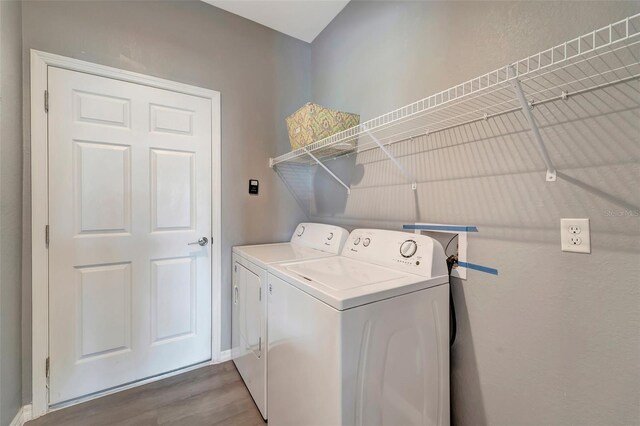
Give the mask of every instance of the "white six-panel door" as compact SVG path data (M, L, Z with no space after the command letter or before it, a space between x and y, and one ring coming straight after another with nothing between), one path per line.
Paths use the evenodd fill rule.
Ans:
M204 237L211 239L211 100L87 74L50 67L48 72L49 108L49 221L50 227L49 268L50 405L63 402L211 359L211 245L190 244Z

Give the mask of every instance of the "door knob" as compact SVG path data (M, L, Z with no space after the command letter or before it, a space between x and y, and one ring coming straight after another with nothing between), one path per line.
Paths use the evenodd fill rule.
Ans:
M197 245L203 246L207 245L208 241L208 238L204 237L201 237L198 241L194 242L188 243L188 245L194 245L199 244Z

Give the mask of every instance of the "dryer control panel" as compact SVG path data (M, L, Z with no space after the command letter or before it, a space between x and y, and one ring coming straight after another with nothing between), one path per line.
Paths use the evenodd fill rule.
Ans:
M446 257L442 245L434 239L429 236L397 231L370 229L357 229L352 231L342 252L343 256L366 261L383 266L428 277L447 275Z
M348 231L342 228L337 226L315 223L300 223L295 230L291 238L291 243L302 246L324 251L335 254L340 254L349 235Z

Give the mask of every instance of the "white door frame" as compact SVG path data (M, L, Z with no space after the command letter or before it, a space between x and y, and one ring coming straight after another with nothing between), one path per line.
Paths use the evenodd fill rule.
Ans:
M220 349L221 341L221 285L222 281L221 260L222 251L221 236L221 130L220 93L215 91L132 72L35 50L31 50L31 83L31 188L32 274L32 374L33 418L44 415L49 409L46 371L45 367L49 352L49 305L49 281L48 249L45 240L45 229L48 224L48 141L47 118L44 98L48 82L48 67L51 66L94 75L210 99L212 107L212 183L211 211L212 217L212 363L225 361Z

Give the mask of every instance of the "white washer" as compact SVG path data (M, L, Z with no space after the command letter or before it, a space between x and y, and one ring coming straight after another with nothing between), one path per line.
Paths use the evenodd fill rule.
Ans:
M268 405L270 425L449 425L449 285L445 254L439 242L427 236L391 231L359 229L352 232L340 256L297 262L288 262L270 266L268 280Z
M267 337L267 298L263 296L263 283L266 288L267 265L279 262L336 256L342 249L349 234L345 229L335 226L313 223L301 223L297 227L289 243L281 243L233 247L233 263L232 278L233 282L232 297L232 355L235 364L263 417L267 418L266 388L267 384L267 355L266 351Z

